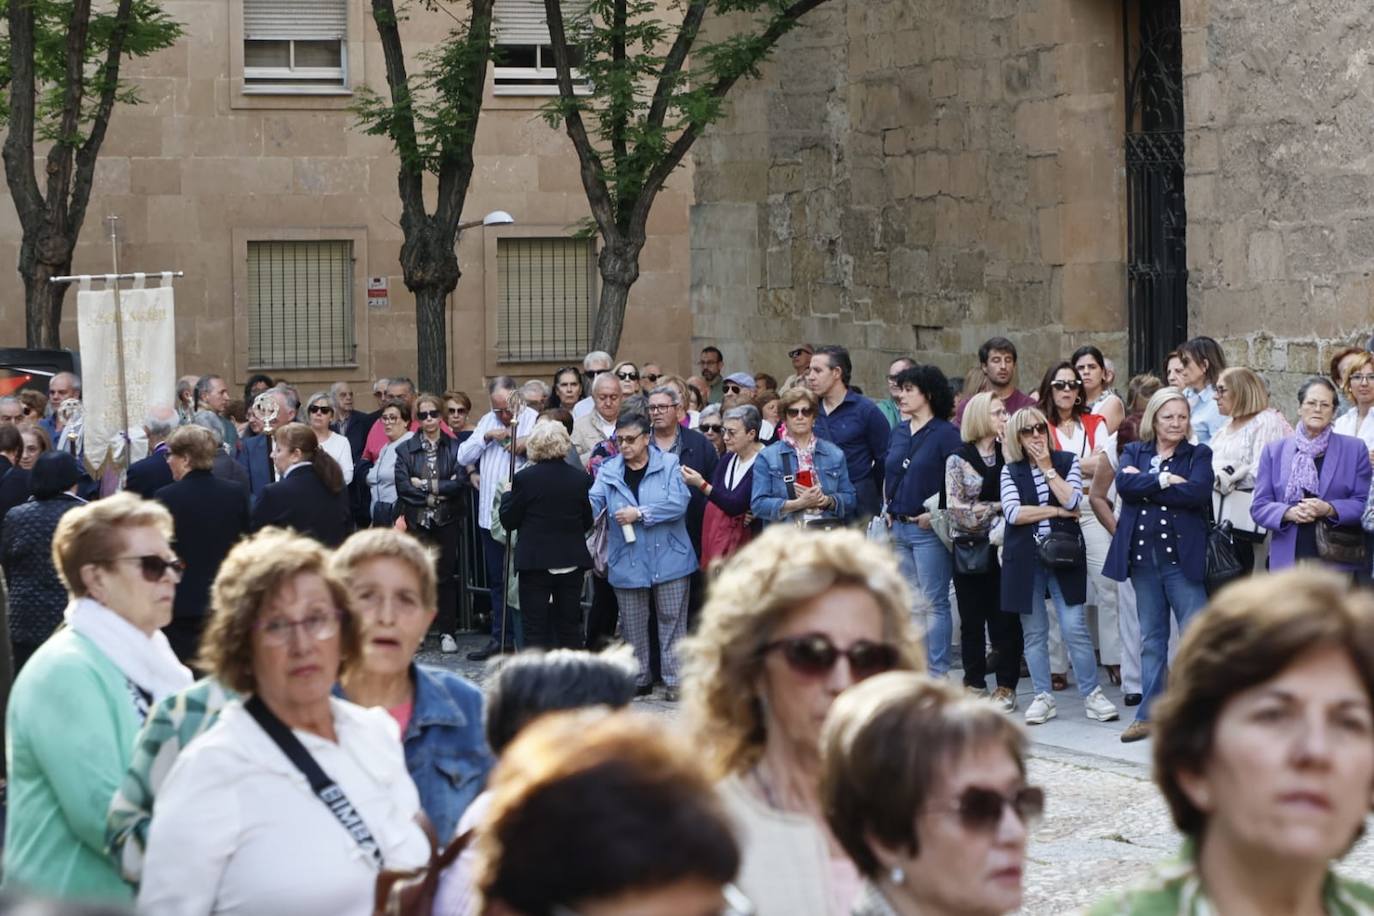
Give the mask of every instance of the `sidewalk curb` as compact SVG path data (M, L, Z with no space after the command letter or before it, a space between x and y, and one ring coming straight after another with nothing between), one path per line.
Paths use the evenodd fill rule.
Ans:
M1104 771L1145 781L1152 781L1151 766L1141 763L1050 743L1033 740L1030 744L1030 756L1034 758L1038 757L1058 763L1096 771Z

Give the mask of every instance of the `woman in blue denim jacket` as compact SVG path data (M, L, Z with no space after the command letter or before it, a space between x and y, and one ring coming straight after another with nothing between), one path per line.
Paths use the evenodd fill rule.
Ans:
M345 698L362 706L384 706L399 725L407 768L419 794L422 807L443 844L453 836L460 817L484 787L493 760L483 733L481 692L473 684L447 669L417 664L412 659L437 614L437 588L434 567L422 545L412 537L389 528L373 528L353 534L335 553L332 562L336 571L348 584L354 609L363 625L363 655L344 668L338 689Z
M633 647L640 666L638 696L652 692L648 629L650 592L657 612L662 677L666 686L665 699L677 700L678 670L675 645L685 635L691 574L697 569L697 559L685 524L690 496L675 456L650 447L650 425L641 414L627 413L620 416L614 436L620 453L601 466L589 495L594 517L607 512L608 536L607 577L616 594L624 637Z
M755 463L751 509L754 516L769 524L788 519L812 527L830 527L847 522L856 507L856 491L850 480L844 453L837 445L814 436L813 429L819 405L816 395L806 388L793 387L782 394L779 407L786 429L777 441L762 451ZM790 495L786 479L792 476L794 496Z

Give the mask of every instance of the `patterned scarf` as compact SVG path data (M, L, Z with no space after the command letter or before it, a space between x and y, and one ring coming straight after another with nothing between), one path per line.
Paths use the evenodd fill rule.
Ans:
M1319 489L1319 476L1315 464L1315 459L1325 454L1332 434L1332 428L1329 424L1323 431L1314 438L1309 438L1305 427L1300 423L1294 435L1295 453L1285 491L1285 501L1293 505L1310 493L1317 493Z

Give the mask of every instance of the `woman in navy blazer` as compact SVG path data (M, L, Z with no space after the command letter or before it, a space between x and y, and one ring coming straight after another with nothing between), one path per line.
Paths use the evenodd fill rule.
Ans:
M1325 378L1311 377L1299 392L1299 422L1292 436L1266 446L1260 457L1251 509L1252 519L1272 532L1269 560L1271 572L1294 565L1299 560L1319 560L1316 549L1316 525L1359 526L1371 483L1371 467L1368 449L1360 439L1335 433L1331 429L1337 402L1335 387ZM1353 572L1355 567L1328 562L1335 568Z
M1126 445L1115 480L1123 506L1102 572L1115 581L1131 581L1135 592L1141 636L1141 669L1143 696L1135 721L1121 735L1124 743L1148 737L1151 702L1166 688L1170 610L1181 633L1190 619L1206 604L1205 575L1208 515L1214 478L1210 448L1190 443L1190 410L1183 390L1167 386L1150 397L1140 424L1139 441Z

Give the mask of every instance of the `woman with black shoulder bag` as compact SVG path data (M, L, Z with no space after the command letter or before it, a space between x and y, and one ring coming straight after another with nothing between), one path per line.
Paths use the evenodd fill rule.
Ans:
M1115 720L1119 713L1099 686L1097 662L1086 618L1087 571L1085 549L1077 519L1082 498L1082 478L1078 459L1073 453L1051 450L1047 417L1036 408L1022 408L1011 418L1005 443L1007 461L1000 478L1002 511L1006 520L1000 606L1003 611L1021 615L1024 651L1036 694L1024 717L1028 725L1042 724L1058 715L1051 689L1046 589L1053 601L1087 717L1097 721Z
M1003 711L1010 712L1017 708L1016 690L1020 674L1022 638L1019 616L999 612L1001 568L991 534L1001 525L1000 478L1005 463L1000 440L1005 434L1008 418L1003 402L989 391L974 396L966 406L960 431L964 446L946 460L945 489L953 547L953 583L960 610L964 687L983 696L987 694L986 678L985 629L997 659L996 686L991 698Z
M1246 367L1231 367L1222 372L1215 386L1218 410L1226 419L1210 441L1214 474L1213 513L1217 523L1230 522L1236 556L1246 570L1265 570L1267 530L1255 522L1250 513L1254 495L1258 465L1265 446L1290 436L1293 428L1282 414L1270 408L1269 395L1262 379Z

